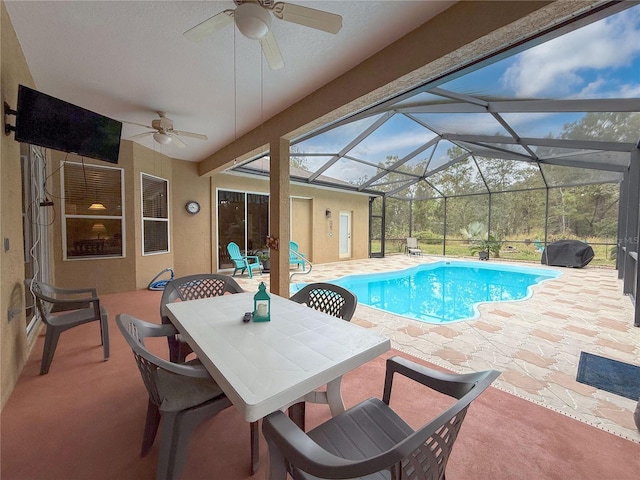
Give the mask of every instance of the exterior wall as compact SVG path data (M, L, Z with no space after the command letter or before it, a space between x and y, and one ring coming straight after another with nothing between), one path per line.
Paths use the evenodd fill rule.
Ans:
M141 173L147 173L168 180L170 189L169 202L171 202L172 176L173 170L171 158L128 140L123 140L120 147L118 167L124 169L124 225L126 254L125 258L77 259L63 261L62 232L62 211L60 202L56 202L55 209L52 247L53 267L53 281L56 285L67 288L83 286L89 282L96 287L99 294L106 294L146 288L151 279L164 268L173 266L173 244L170 240L170 253L142 256L141 179ZM52 190L57 198L61 197L61 183L59 169L60 161L83 161L87 164L107 165L103 162L52 151L52 155L55 172L52 176ZM173 229L171 224L170 233Z
M171 190L171 209L172 249L174 257L174 269L176 276L181 276L199 273L209 273L214 271L211 242L214 231L212 230L211 189L209 177L199 177L196 163L184 161L173 160L173 180ZM200 212L194 215L187 213L184 205L191 200L197 201L201 206Z
M27 339L24 306L24 291L23 287L24 269L23 239L21 206L22 202L20 145L11 134L0 139L0 238L4 241L0 258L0 344L0 373L1 405L4 406L12 390L33 346L33 338ZM0 86L2 101L8 103L11 108L16 109L18 86L20 84L34 88L34 83L27 64L6 10L4 3L0 3L1 40L0 45L1 64L0 68L1 76ZM16 314L10 321L8 313L9 309ZM9 123L15 125L15 117L10 116ZM9 241L9 249L5 250L5 241Z
M311 232L307 235L301 235L295 238L302 252L314 263L326 263L352 259L368 258L368 208L369 196L340 191L300 185L293 183L290 189L291 196L309 200L311 215ZM216 211L216 190L222 189L269 194L269 183L267 179L256 179L243 176L219 173L211 177L211 193L212 231L212 259L217 259L216 246L218 242ZM350 258L339 258L339 211L350 211L352 216L352 250ZM301 211L307 211L307 208L297 209L294 202L292 224L302 223L299 216ZM328 220L325 215L326 208L332 211L332 217Z

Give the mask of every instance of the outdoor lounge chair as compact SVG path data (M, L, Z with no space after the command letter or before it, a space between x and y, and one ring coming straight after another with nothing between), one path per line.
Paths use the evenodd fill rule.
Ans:
M388 359L382 400L373 397L364 401L306 433L281 411L274 412L263 419L263 432L269 448L269 479L284 480L288 473L295 480L306 480L322 478L339 479L382 479L441 480L445 478L446 465L452 448L471 402L487 388L501 372L495 370L466 374L442 373L397 356ZM393 379L395 372L443 394L458 399L449 408L415 431L389 406ZM425 396L425 402L429 402L429 396Z
M252 278L254 269L261 273L262 269L262 265L258 256L252 256L242 255L238 245L231 241L227 246L227 250L230 258L234 265L234 271L232 276L235 276L236 272L240 271L241 274L247 271L249 278Z
M290 241L290 259L289 261L290 265L296 265L296 268L299 268L301 264L304 272L305 269L305 254L299 252L299 246L295 241Z
M417 238L413 237L407 237L405 251L406 254L413 255L422 255L422 251L418 246Z
M47 374L51 365L59 338L61 333L74 327L87 323L95 321L99 322L104 356L105 361L109 359L109 343L108 314L106 309L100 302L95 288L72 289L65 289L27 278L24 282L26 289L32 293L40 318L46 326L44 348L40 371L41 375Z

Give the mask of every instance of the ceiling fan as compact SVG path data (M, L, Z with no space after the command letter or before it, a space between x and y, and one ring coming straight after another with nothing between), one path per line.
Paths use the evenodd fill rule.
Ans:
M248 38L259 40L264 55L271 69L276 70L284 67L284 60L271 29L271 16L269 11L278 19L325 31L334 34L338 33L342 26L342 17L339 15L294 4L269 0L233 0L238 8L226 10L215 15L186 31L183 35L189 40L198 41L234 22L239 31Z
M165 112L158 111L159 118L152 121L151 126L132 122L123 121L122 122L155 130L133 135L131 139L141 138L152 134L155 141L163 145L174 144L178 147L183 148L187 146L179 137L181 136L205 140L209 139L206 135L182 131L174 130L173 125L173 121L165 116Z

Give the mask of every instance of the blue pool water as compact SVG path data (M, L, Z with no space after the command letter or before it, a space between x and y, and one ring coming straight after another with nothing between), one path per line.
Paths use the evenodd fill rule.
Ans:
M531 286L559 276L560 272L552 269L492 264L480 264L476 262L458 262L443 261L434 263L421 265L400 271L375 274L346 276L329 282L345 287L356 294L360 303L399 315L433 324L446 323L475 318L479 315L477 305L486 302L499 302L521 300L528 298L532 293Z

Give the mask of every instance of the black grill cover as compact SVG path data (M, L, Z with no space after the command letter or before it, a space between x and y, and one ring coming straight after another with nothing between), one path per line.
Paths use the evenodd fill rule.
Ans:
M594 252L591 246L583 242L575 240L560 240L547 245L542 254L541 263L552 266L573 267L581 268L587 265L594 257Z

